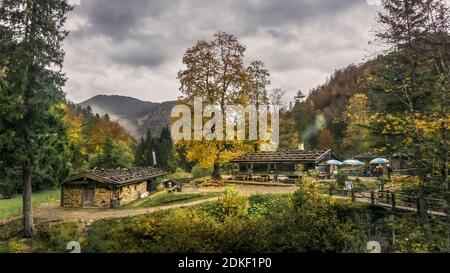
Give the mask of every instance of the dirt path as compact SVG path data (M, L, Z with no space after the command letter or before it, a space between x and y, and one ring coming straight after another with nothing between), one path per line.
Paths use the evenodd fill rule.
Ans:
M71 220L79 220L91 222L101 219L110 218L118 218L134 216L156 212L157 211L183 207L194 206L203 203L217 200L218 196L213 198L203 199L199 200L182 202L150 208L124 209L67 209L59 207L57 204L42 204L35 212L36 223L41 223L62 221ZM250 185L236 185L231 187L235 188L240 193L247 196L255 194L273 194L290 193L294 192L297 188L296 186L288 187L270 187ZM187 188L182 192L218 192L222 191L227 187L210 187L208 188L195 189Z
M35 213L35 217L38 223L51 222L65 220L81 220L87 222L91 222L102 219L109 218L118 218L134 216L151 213L163 210L192 206L207 202L218 200L218 196L213 198L211 198L176 204L161 206L151 208L129 209L125 210L115 209L65 209L53 204L47 204L39 208Z

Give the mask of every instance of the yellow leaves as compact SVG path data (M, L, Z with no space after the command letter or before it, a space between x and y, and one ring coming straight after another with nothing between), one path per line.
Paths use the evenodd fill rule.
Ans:
M218 148L215 144L215 142L209 141L192 141L187 143L186 150L187 150L186 154L186 158L191 162L198 161L199 167L206 168L212 167L217 158Z
M189 162L198 162L198 166L202 168L208 168L212 167L216 163L222 165L228 163L232 159L238 156L243 153L251 150L253 146L242 141L184 141L181 145L185 146L186 153L185 155Z
M391 179L391 180L394 185L401 186L411 186L416 185L416 186L420 184L420 178L416 176L405 176L397 174L394 174Z

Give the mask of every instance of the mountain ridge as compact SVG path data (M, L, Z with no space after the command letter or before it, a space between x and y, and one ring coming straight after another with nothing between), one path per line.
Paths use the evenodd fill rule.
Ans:
M149 129L153 135L159 135L162 129L169 124L171 110L176 103L176 101L153 102L149 101L143 101L133 97L127 96L102 94L94 96L78 104L79 105L84 108L91 107L93 112L100 115L108 114L112 119L116 120L132 135L136 138L140 137Z

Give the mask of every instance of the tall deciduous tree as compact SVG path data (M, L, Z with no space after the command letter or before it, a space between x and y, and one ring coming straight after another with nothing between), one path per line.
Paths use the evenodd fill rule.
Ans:
M193 47L188 49L183 58L183 63L186 67L177 74L181 85L180 90L189 102L196 97L201 98L205 103L218 105L223 114L227 105L247 99L246 103L261 103L268 100L266 88L269 82L269 74L261 61L252 62L249 67L245 68L243 62L245 47L241 45L235 36L223 32L219 32L214 35L214 41L200 41ZM236 141L215 140L206 142L200 141L188 143L190 151L186 153L188 160L195 161L200 161L202 166L214 166L213 176L218 179L220 165L239 153L245 145ZM214 130L223 130L221 127ZM223 124L227 124L224 119ZM207 154L207 158L202 157Z
M3 55L8 59L2 68L5 76L6 87L2 89L1 102L2 107L9 105L14 108L14 114L5 119L2 117L0 132L2 155L8 151L14 150L8 160L21 169L23 185L23 224L25 237L33 237L34 229L31 198L32 194L32 172L37 169L39 157L45 146L54 147L55 142L64 132L60 125L61 119L60 111L56 106L64 100L64 95L61 89L65 80L61 71L64 54L61 44L67 34L62 28L66 19L66 14L71 8L66 1L56 0L2 0L0 4L0 26L2 34L0 41Z

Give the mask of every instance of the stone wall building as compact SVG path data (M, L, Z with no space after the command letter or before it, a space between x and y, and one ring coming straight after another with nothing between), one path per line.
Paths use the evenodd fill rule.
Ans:
M104 208L114 208L123 205L139 198L143 194L153 190L153 184L156 178L161 177L168 173L160 169L151 167L146 168L142 168L126 169L122 168L112 169L96 169L84 172L70 177L63 182L61 189L61 206L67 208L81 208L85 207Z

